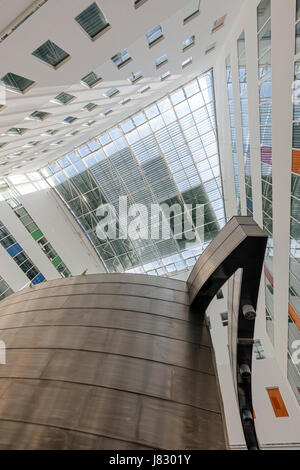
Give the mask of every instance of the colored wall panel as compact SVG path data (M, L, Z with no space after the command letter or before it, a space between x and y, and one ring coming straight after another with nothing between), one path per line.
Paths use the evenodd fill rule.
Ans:
M300 150L293 150L292 167L292 172L298 174L300 174Z
M284 403L283 399L279 390L279 388L275 387L276 388L271 388L267 389L268 394L274 411L276 417L280 418L281 417L288 417L289 415Z
M34 232L32 233L31 234L35 241L36 239L36 241L39 240L42 236L43 238L43 234L41 230L39 229Z
M57 267L62 261L60 257L58 255L52 262L52 264L55 266L53 267Z
M8 248L7 247L7 251L11 257L14 257L22 251L23 251L22 247L17 243L16 243Z

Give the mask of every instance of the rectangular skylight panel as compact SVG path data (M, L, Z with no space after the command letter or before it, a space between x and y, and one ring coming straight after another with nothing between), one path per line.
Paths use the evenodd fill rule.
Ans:
M69 103L75 99L75 96L72 95L68 93L64 92L63 92L59 94L52 100L51 101L55 103L61 104L65 104Z
M132 73L129 78L129 81L133 84L142 78L143 76L141 72L135 72L137 73Z
M99 77L96 73L92 72L91 72L85 76L81 79L81 84L90 88L94 87L97 84L101 81L101 77Z
M123 49L118 53L114 55L111 59L118 68L122 67L124 65L131 60L131 57L127 50L128 49Z
M156 59L155 62L157 68L161 66L167 62L168 60L167 54L163 54L163 55Z
M182 62L182 68L184 68L192 63L192 57L190 57L188 58Z
M205 52L206 55L213 51L215 49L216 45L216 43L214 43L209 46L208 47Z
M213 27L211 32L214 33L218 31L218 30L224 26L225 20L227 15L225 15L220 18L214 21Z
M142 94L149 90L150 89L150 85L146 85L142 87L138 90L139 93Z
M123 99L120 103L121 105L125 105L127 103L131 101L131 98L127 97Z
M186 5L184 8L184 18L183 20L184 24L193 18L199 13L200 5L200 0L190 0Z
M22 135L29 129L26 128L12 128L8 130L6 134L9 135L15 136Z
M72 116L67 116L69 117L65 118L63 122L66 123L70 124L77 120L77 118Z
M110 98L114 96L119 93L119 90L118 89L114 87L115 88L112 88L105 93L104 92L104 96Z
M71 56L65 51L53 42L50 40L48 40L44 43L31 54L36 57L51 66L55 69L64 64Z
M2 77L1 80L3 82L7 89L14 92L23 94L24 93L34 86L35 82L31 80L13 73L8 73Z
M171 76L171 75L170 71L169 71L165 72L165 73L161 75L160 79L162 80L160 81L163 81L169 77Z
M191 36L184 41L183 40L182 46L182 50L184 51L188 48L195 44L195 35L193 35Z
M136 9L143 5L147 0L133 0L134 4L134 5Z
M103 13L95 2L87 8L78 15L75 20L84 30L89 36L93 40L95 40L107 30L110 26Z
M50 114L50 113L38 111L34 111L34 112L30 114L30 115L27 119L31 120L35 120L42 121L51 115Z
M85 127L89 127L95 123L97 121L93 120L90 120L82 125Z
M91 111L97 107L97 104L93 103L90 103L86 104L83 108L83 110L86 110L90 112Z
M163 33L161 25L157 25L146 33L146 37L148 44L150 47L156 43L161 39L163 38Z

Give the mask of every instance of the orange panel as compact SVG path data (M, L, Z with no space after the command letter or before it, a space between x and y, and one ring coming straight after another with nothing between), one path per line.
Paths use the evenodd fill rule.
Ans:
M300 332L300 318L295 310L289 302L289 314L292 319L297 327Z
M293 150L292 167L292 172L295 173L300 174L300 150Z
M254 409L253 410L253 418L256 419L256 415Z
M283 399L279 390L279 388L268 388L267 391L274 411L275 415L277 418L284 417L288 417L289 415L284 403Z

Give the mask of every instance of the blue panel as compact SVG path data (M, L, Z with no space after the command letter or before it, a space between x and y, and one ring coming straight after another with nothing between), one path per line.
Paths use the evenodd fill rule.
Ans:
M247 197L246 200L247 198L247 207L253 214L253 205L251 200Z
M45 281L45 278L40 272L33 280L32 282L34 285L42 282Z
M14 257L22 251L23 251L22 247L17 243L16 243L8 248L7 247L7 251L11 257Z

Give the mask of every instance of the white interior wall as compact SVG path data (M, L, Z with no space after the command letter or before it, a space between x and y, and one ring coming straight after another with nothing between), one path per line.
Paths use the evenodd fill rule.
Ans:
M84 234L79 225L58 196L50 188L39 192L20 196L20 200L29 213L33 218L48 240L53 246L73 275L79 275L88 268L88 274L106 272L106 270L89 241Z

